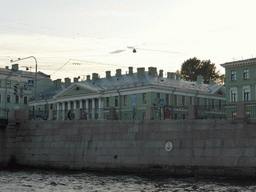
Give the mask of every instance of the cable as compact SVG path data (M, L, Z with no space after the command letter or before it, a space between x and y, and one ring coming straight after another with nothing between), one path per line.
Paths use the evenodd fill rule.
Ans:
M61 67L51 74L49 75L52 75L57 72L69 63L69 61L73 60L76 61L80 61L84 62L97 64L104 65L114 66L118 66L120 65L113 64L109 64L97 62L88 61L82 60L73 59L69 59L66 63L64 63ZM122 67L127 67L125 66L119 66Z

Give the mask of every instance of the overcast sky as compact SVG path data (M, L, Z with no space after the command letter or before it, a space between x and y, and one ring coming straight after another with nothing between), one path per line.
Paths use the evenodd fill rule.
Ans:
M196 57L202 60L211 60L223 74L224 70L219 64L231 61L256 57L255 47L256 43L256 0L250 0L161 0L30 0L0 0L0 67L11 66L10 59L21 58L31 56L36 56L39 70L51 75L53 79L79 76L83 79L94 72L99 73L101 77L105 77L105 71L111 70L111 74L115 76L115 70L121 68L123 74L127 71L129 66L133 66L136 73L136 67L157 67L158 70L162 69L166 72L174 72L179 69L184 61L192 57ZM18 62L21 70L25 70L25 66L30 67L31 72L35 70L35 63L33 59ZM127 46L136 46L138 52L134 53ZM115 50L126 50L119 53L111 54Z

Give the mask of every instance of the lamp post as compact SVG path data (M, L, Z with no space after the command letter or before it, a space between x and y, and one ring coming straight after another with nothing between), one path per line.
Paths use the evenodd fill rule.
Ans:
M34 93L35 97L35 112L36 110L36 100L37 86L37 60L34 56L31 56L23 58L19 58L16 60L10 60L11 64L13 62L15 62L28 59L31 58L33 58L35 61L35 71L36 69L35 74L35 95ZM36 112L35 114L35 119L36 117Z

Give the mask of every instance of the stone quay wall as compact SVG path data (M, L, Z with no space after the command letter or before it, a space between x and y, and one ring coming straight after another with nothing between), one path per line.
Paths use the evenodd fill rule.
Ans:
M235 122L231 120L221 119L215 120L173 120L157 121L153 120L135 121L108 120L98 121L75 120L69 121L38 121L34 120L19 122L0 131L1 144L0 153L1 166L6 165L11 158L15 158L16 162L22 165L26 165L38 167L85 170L105 170L139 172L159 173L175 175L203 175L226 176L256 176L256 131L255 122ZM174 145L170 152L165 149L166 142L170 142Z

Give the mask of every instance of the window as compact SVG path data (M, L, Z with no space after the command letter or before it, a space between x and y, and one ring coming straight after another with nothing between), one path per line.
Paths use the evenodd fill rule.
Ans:
M231 97L230 102L236 102L237 100L237 88L231 88L230 91L230 99Z
M53 104L50 104L50 109L53 109Z
M236 81L236 71L231 71L231 81Z
M243 72L243 78L244 80L249 79L249 69L244 69Z
M124 106L127 106L127 95L124 95Z
M250 86L243 86L243 101L249 101L250 99Z
M160 98L160 93L157 93L157 98L161 99Z
M11 82L9 81L6 82L6 87L9 88L11 87Z
M142 93L142 104L146 104L146 93Z
M190 97L190 105L194 104L193 103L193 99L194 98Z
M200 104L200 98L197 98L197 106L201 105Z
M174 95L174 105L177 106L178 105L177 96L178 95Z
M2 87L2 81L0 79L0 87Z
M205 102L204 105L207 106L207 98L205 98Z
M0 102L2 102L2 95L0 95Z
M223 108L222 107L222 103L220 99L219 101L219 109Z
M169 94L166 94L166 105L169 105Z
M27 90L28 88L28 86L26 82L24 85L24 90Z
M25 95L24 100L24 104L27 104L27 97ZM52 104L51 103L51 105L52 105Z
M118 106L118 96L115 96L115 106Z
M185 106L185 96L182 96L182 105Z
M106 99L106 107L109 107L110 105L110 98L108 96Z
M11 103L11 95L7 95L7 103Z
M212 108L214 108L215 104L215 102L213 98L212 100Z
M15 99L15 103L19 103L19 96L16 96Z

